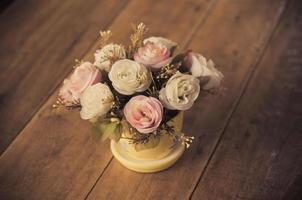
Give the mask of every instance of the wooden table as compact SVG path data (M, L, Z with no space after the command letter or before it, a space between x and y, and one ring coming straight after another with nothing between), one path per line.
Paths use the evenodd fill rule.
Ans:
M302 199L302 25L302 4L300 0L193 0L183 1L101 0L39 0L16 0L0 12L0 115L0 200L93 199L140 199L164 200L175 199L244 200L248 199L279 200ZM152 174L141 174L130 171L121 166L112 156L108 143L96 143L91 139L89 123L82 121L77 112L56 112L50 109L56 98L58 86L71 71L75 58L92 60L97 43L99 29L109 29L113 31L115 40L122 43L128 42L128 36L131 31L130 22L142 22L149 26L151 35L162 35L180 43L182 49L193 49L214 60L221 71L225 74L224 89L219 95L199 99L193 108L185 114L185 132L195 135L196 139L193 144L175 166L163 172Z

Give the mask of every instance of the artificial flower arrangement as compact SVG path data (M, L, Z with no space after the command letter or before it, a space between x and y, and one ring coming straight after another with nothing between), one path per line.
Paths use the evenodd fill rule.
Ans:
M133 28L133 32L130 37L130 45L126 46L109 42L112 35L111 31L100 31L101 38L100 47L94 54L95 58L94 62L78 61L72 74L65 80L59 92L58 99L54 107L65 107L70 109L79 108L81 119L91 121L94 136L103 140L108 138L116 142L123 139L133 146L136 151L156 148L164 134L173 140L173 145L178 144L189 147L194 137L186 136L169 123L173 118L183 111L190 109L201 92L209 94L219 88L223 77L222 73L216 69L212 60L207 60L200 54L190 51L174 55L178 43L162 37L151 37L144 39L147 29L145 24L141 23Z

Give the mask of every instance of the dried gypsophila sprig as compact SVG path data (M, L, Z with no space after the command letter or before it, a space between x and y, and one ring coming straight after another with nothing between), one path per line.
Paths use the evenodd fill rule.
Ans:
M156 82L158 82L159 83L161 87L165 87L166 82L168 81L170 77L171 77L177 72L179 68L179 64L172 64L170 63L168 64L162 68L158 74L156 74L155 78Z
M99 47L101 48L105 46L108 42L112 35L112 32L109 30L105 30L107 31L100 31L100 38L101 36Z
M173 140L173 144L174 143L171 147L172 148L176 146L176 145L180 143L186 147L187 148L189 148L192 143L194 139L194 136L186 136L186 135L182 133L183 134L177 135L172 136Z
M194 139L194 136L186 136L186 135L182 133L180 136L180 141L183 146L184 144L186 148L189 148L192 143Z
M147 93L150 97L151 96L158 98L160 89L157 88L163 88L166 82L166 81L178 71L179 65L169 63L160 70L160 72L153 73L151 77L152 83L148 89Z
M73 69L74 69L78 67L85 62L85 61L81 59L82 60L76 59L75 60L75 66L74 64Z
M130 144L135 144L133 145L141 144L145 144L149 142L149 137L152 135L146 134L137 133L135 134L131 137L128 137L124 139L128 139Z
M155 81L153 77L153 73L151 76L151 79L152 83L148 89L147 94L150 96L157 98L159 97L159 91L157 87L157 83Z
M174 64L170 64L170 63L168 64L162 68L160 74L156 77L158 78L162 78L167 79L174 75L178 70L179 69L179 65Z
M155 132L151 133L152 134L147 134L141 133L134 128L130 123L125 120L120 120L122 121L127 124L122 126L127 127L127 134L121 136L121 138L128 140L129 144L137 145L140 144L144 144L148 143L151 136L159 137L161 135L156 135Z
M187 148L189 148L192 143L194 139L194 136L186 136L185 134L181 133L182 134L175 132L175 127L166 123L164 123L158 128L157 133L158 131L158 135L164 134L168 134L173 139L174 143L174 146L173 144L172 148L177 144L180 142L183 145Z
M61 98L58 98L55 104L52 105L53 110L54 109L58 109L63 108L68 110L72 110L77 109L81 107L80 102L79 100L75 100L68 105L65 104Z
M148 29L144 23L140 23L136 26L132 24L133 32L130 36L131 44L129 46L127 54L128 56L126 57L131 58L132 58L137 49L141 46L142 46L143 40L144 35L145 35L148 30Z
M149 141L149 137L153 134L144 134L139 132L134 128L127 122L126 123L128 124L129 130L128 128L129 132L129 136L121 136L121 138L126 139L128 140L129 144L135 144L133 145L141 144L145 144Z
M65 106L63 102L59 97L57 100L52 106L53 109L65 108Z
M168 134L170 136L174 136L175 134L175 129L173 125L169 125L168 123L162 123L158 128L156 131L156 134L160 135L161 134Z
M111 65L117 61L124 58L123 56L124 54L124 46L120 44L118 46L120 47L115 46L114 45L112 50L108 50L109 52L103 55L101 59L103 63L104 62L109 61Z

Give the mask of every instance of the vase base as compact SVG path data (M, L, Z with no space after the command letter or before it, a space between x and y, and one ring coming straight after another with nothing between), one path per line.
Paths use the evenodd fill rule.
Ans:
M124 166L129 169L137 172L144 173L151 173L161 171L168 168L174 164L181 156L184 152L185 146L180 144L176 145L172 151L165 157L161 159L151 160L142 160L135 158L129 154L129 152L123 148L120 144L113 141L111 141L111 151L116 159Z

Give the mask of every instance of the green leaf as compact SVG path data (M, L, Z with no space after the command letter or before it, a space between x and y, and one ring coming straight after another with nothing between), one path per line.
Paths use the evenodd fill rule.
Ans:
M101 136L102 141L104 141L108 138L110 138L110 135L114 133L114 131L116 128L117 124L115 123L102 123L100 124L99 125L99 131L100 129L103 133L102 138Z
M113 132L109 135L109 138L115 141L116 142L118 142L121 136L123 129L122 124L120 123L118 123L115 128Z
M135 150L138 151L139 151L147 149L156 148L154 147L158 146L160 139L158 136L151 135L151 137L150 135L147 143L140 143L135 145Z
M101 139L102 133L103 132L100 132L98 128L96 127L98 126L93 125L91 129L92 136L95 140L99 141Z
M120 139L122 131L122 125L118 122L111 122L107 120L99 122L98 122L93 125L92 128L92 133L94 137L96 140L100 140L101 139L103 141L107 139L108 138L117 141Z

